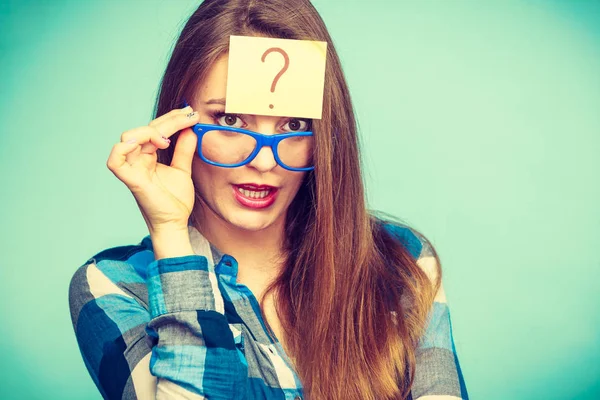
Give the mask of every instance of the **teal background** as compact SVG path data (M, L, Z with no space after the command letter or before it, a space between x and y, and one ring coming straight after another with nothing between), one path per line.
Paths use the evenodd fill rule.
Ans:
M427 235L440 253L458 355L471 399L600 399L600 296L599 292L600 196L600 1L343 1L321 0L314 2L331 31L347 75L359 121L370 207L399 216ZM122 131L149 123L159 81L175 36L199 1L89 1L32 1L0 0L0 188L0 239L0 399L100 399L79 354L69 316L67 290L72 273L93 254L108 247L139 242L148 232L132 196L104 165Z

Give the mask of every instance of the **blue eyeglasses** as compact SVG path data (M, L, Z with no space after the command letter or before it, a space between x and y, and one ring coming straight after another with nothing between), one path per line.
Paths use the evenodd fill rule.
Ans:
M228 168L232 168L242 166L252 161L264 146L271 147L276 162L285 169L292 171L308 171L314 169L313 160L314 137L312 132L306 131L267 135L235 127L198 123L191 128L198 137L198 154L203 161L211 165Z

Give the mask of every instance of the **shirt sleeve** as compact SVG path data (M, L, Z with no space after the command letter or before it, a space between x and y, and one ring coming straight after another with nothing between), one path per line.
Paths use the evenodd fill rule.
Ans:
M158 339L153 351L150 368L153 375L177 384L189 392L212 399L240 399L244 397L248 373L247 366L239 356L229 324L224 314L223 300L220 294L214 270L208 268L207 258L197 255L190 255L181 257L167 258L152 262L149 267L148 284L151 320L148 326L148 333ZM161 398L159 389L157 399Z
M222 300L213 270L209 268L206 257L198 255L183 256L150 262L145 270L146 276L141 277L129 262L114 260L90 261L78 269L71 280L69 291L71 314L77 340L85 365L104 399L236 399L244 397L248 368L242 361L235 346L233 336L223 312ZM147 298L139 293L147 290Z
M411 391L412 398L416 400L468 400L467 390L454 343L450 313L442 281L435 298L428 317L426 329L418 344L416 351L416 360L415 375ZM433 283L438 280L437 273L438 265L433 253L432 245L427 239L404 223L388 222L384 224L384 228L404 246Z
M421 338L416 353L416 364L415 377L412 388L412 395L415 400L468 400L468 396L463 375L461 369L454 342L449 308L442 283L435 297L433 305L429 315L428 324L424 334ZM432 280L436 279L437 262L425 244L417 263Z

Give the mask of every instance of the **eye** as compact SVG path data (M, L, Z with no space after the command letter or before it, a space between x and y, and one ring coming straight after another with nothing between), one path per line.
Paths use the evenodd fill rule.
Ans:
M244 124L243 120L238 116L234 114L223 114L219 116L217 116L216 121L219 125L226 126L241 128Z
M309 127L309 124L307 120L292 118L284 125L282 129L289 132L307 131Z

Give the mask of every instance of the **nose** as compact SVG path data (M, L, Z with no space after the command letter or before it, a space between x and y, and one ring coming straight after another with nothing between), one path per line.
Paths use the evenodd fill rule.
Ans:
M271 146L263 146L255 157L248 165L256 169L261 172L267 172L271 170L277 166L277 160L276 162Z

